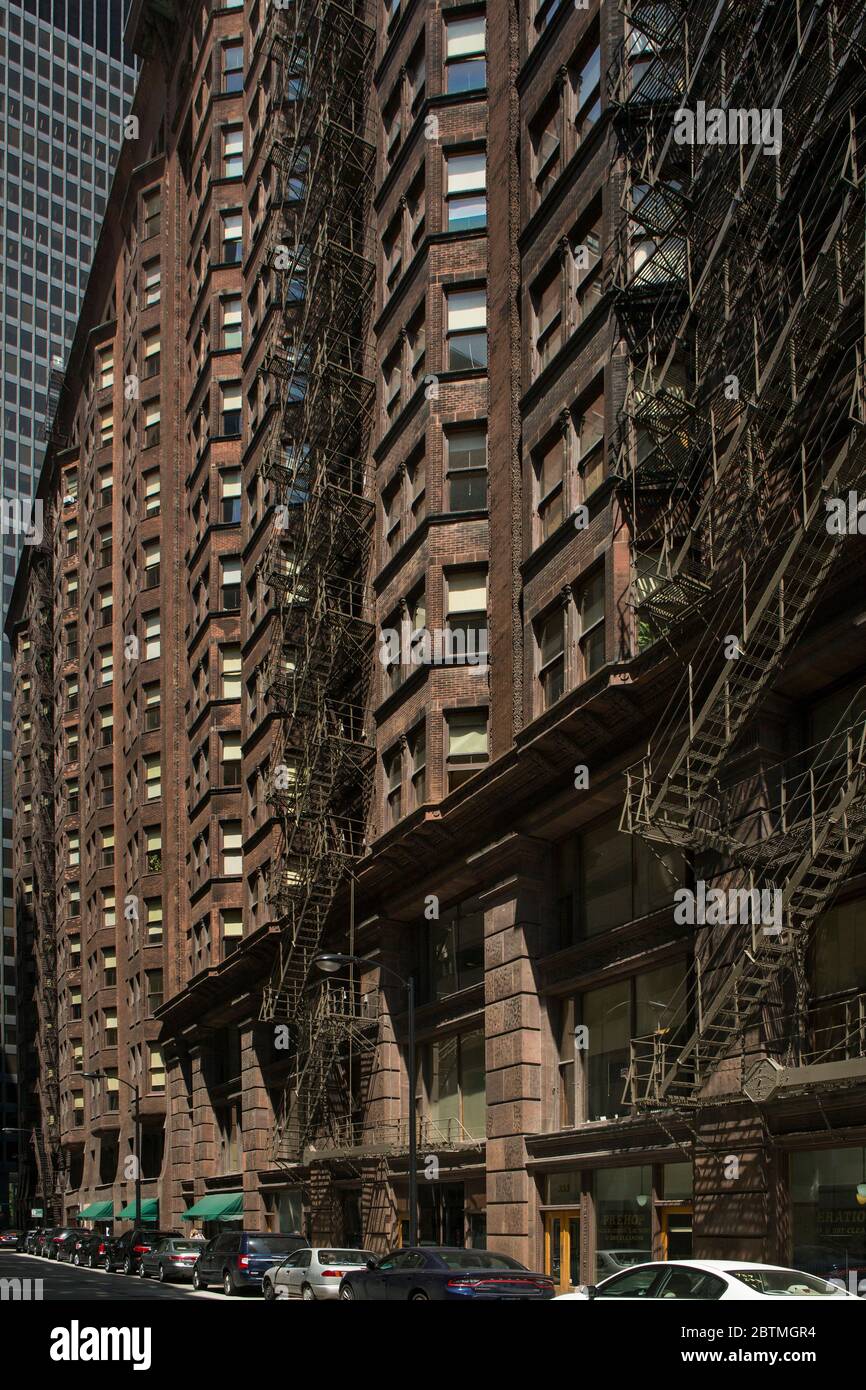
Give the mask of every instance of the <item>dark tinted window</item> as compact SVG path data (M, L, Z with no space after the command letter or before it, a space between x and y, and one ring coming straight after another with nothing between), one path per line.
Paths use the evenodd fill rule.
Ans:
M652 1286L659 1282L659 1271L657 1267L645 1266L613 1277L598 1288L597 1298L649 1298Z
M449 1269L458 1270L504 1270L514 1270L523 1271L527 1268L511 1257L487 1251L468 1250L437 1252L437 1256Z
M287 1237L276 1235L258 1235L246 1237L246 1249L251 1254L287 1254L298 1248L301 1242L298 1238Z
M672 1267L663 1283L655 1291L652 1296L656 1298L667 1299L718 1300L726 1288L724 1280L707 1271L682 1267Z

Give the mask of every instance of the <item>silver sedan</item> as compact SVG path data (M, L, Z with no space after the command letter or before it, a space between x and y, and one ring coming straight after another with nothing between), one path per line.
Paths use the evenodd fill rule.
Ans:
M376 1258L371 1252L359 1249L328 1247L302 1248L267 1270L263 1276L262 1289L266 1300L297 1298L307 1301L338 1298L341 1278L346 1273L359 1268L365 1268L368 1261Z

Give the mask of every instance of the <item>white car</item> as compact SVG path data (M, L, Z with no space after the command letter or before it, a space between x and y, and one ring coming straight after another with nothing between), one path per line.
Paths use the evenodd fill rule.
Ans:
M800 1300L820 1298L857 1299L856 1295L820 1277L788 1268L752 1262L711 1260L691 1261L645 1263L616 1274L593 1286L581 1286L571 1293L560 1295L553 1301L606 1299L643 1300L757 1300L771 1298Z
M278 1264L268 1269L263 1276L262 1289L266 1301L294 1298L309 1301L338 1298L341 1278L344 1274L353 1270L366 1268L368 1262L376 1259L372 1252L356 1248L348 1249L330 1246L309 1248L296 1251Z

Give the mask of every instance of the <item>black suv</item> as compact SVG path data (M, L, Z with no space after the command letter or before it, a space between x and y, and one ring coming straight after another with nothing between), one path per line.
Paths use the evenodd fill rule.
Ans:
M119 1270L128 1275L137 1274L141 1255L149 1251L164 1238L182 1234L176 1230L160 1230L135 1228L106 1243L106 1249L101 1261L102 1268L108 1272Z
M283 1234L249 1231L222 1233L205 1244L194 1269L193 1284L194 1289L207 1288L210 1284L221 1283L225 1295L234 1295L249 1287L261 1293L263 1275L266 1270L299 1249L308 1247L308 1241L298 1234Z

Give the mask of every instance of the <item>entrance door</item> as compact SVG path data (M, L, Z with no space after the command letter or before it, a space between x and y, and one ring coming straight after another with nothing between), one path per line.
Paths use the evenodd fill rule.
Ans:
M580 1250L579 1229L580 1214L578 1209L545 1213L545 1272L554 1279L558 1293L569 1292L580 1283Z
M691 1204L663 1208L661 1214L662 1257L665 1260L675 1260L692 1259L692 1244L693 1208Z

